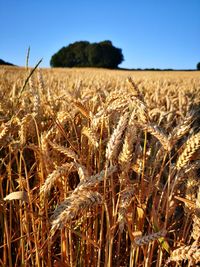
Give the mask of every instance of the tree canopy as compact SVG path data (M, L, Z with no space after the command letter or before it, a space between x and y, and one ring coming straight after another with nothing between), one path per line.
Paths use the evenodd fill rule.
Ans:
M107 40L102 42L96 43L90 43L86 41L82 41L76 42L65 47L63 47L56 53L51 57L50 63L51 67L94 67L109 68L114 69L118 67L118 66L124 59L121 49L114 47L111 41Z
M200 62L198 63L197 64L197 70L200 70Z
M0 60L0 65L7 65L14 66L14 65L1 59Z

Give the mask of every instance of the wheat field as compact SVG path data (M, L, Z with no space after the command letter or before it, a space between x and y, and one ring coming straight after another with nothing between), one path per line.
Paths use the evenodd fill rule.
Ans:
M0 266L39 266L101 267L152 266L158 267L169 266L197 266L200 262L200 94L200 79L199 72L148 72L93 69L37 69L31 72L30 68L0 67Z

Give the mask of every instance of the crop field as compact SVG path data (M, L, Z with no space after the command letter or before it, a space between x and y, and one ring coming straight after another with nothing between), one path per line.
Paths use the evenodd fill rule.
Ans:
M0 67L0 266L76 267L128 267L198 266L200 262L200 75L199 71L187 72L156 72L91 69L37 69L31 72L30 68Z

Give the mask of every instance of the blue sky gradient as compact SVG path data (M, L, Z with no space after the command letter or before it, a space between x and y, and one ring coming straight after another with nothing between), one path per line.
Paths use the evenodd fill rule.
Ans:
M1 39L0 44L0 58L20 66L25 65L26 53L29 46L31 47L30 59L29 63L32 67L43 57L42 67L48 67L51 56L60 49L60 48L76 41L85 40L92 42L97 42L105 40L111 40L114 46L121 48L124 56L125 60L120 66L126 68L162 68L185 69L195 69L197 64L200 60L200 0L106 0L93 1L91 0L57 0L59 1L51 0L0 0L0 6L1 18L0 35Z

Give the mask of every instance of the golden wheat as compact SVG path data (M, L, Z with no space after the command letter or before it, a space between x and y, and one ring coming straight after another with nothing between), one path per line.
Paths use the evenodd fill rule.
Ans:
M146 72L116 71L97 69L48 69L32 70L27 68L7 67L0 67L0 211L1 215L0 226L0 266L95 266L99 267L124 266L154 266L161 267L169 264L189 266L199 264L199 232L200 228L199 217L199 162L200 134L199 130L200 114L200 81L198 72Z

